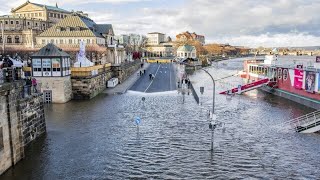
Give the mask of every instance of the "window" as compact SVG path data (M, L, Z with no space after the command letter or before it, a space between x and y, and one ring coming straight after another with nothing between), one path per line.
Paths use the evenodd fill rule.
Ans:
M42 13L39 13L39 16L42 17Z
M20 43L20 39L19 36L15 36L15 43Z
M42 40L42 44L46 44L46 42L43 38Z
M60 18L60 14L57 14L57 17Z
M35 17L38 17L38 13L35 13Z
M82 39L78 39L78 44L80 44L81 40Z
M72 44L72 39L69 39L69 44Z
M2 39L3 40L1 35L0 38L0 43L2 43Z
M31 17L34 17L34 13L31 13Z
M5 21L5 24L8 24L8 21Z
M28 27L30 24L30 22L27 22Z
M12 39L11 36L8 36L7 39L7 43L12 43Z
M90 44L90 39L87 39L87 44Z
M54 43L54 39L50 39L52 40L49 42Z
M35 23L35 26L38 26L38 23Z
M56 18L56 14L54 12L53 17Z
M3 130L1 126L0 129L0 150L1 152L4 148L3 137Z
M19 24L19 21L16 21L16 24Z
M63 44L64 43L63 39L60 39L60 44Z

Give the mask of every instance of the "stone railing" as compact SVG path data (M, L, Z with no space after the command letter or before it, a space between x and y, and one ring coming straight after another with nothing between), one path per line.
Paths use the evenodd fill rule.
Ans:
M107 71L110 70L111 65L109 62L108 64L102 65L97 65L89 67L71 67L71 77L89 77L97 75Z

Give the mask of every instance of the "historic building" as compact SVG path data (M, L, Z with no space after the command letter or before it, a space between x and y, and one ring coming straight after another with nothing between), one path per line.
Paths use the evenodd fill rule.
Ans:
M33 48L35 44L36 36L53 25L61 20L71 13L57 6L50 6L39 4L33 3L28 1L18 7L11 10L11 15L0 16L0 22L4 31L3 38L1 33L0 38L0 42L5 44L5 48L12 48L16 49L29 48Z
M187 31L182 33L181 33L177 35L176 36L176 41L199 41L203 46L205 43L205 37L203 35L199 35L195 33L196 32L191 33Z
M21 17L38 19L49 22L50 26L58 22L68 16L68 15L72 13L68 11L63 9L59 8L57 4L54 6L45 5L41 4L33 3L28 0L28 1L21 5L16 8L13 8L11 11L12 15L15 16Z
M32 55L32 76L36 78L38 85L39 83L41 93L43 93L45 102L48 103L54 102L55 103L64 103L70 100L72 95L71 84L71 79L70 77L71 73L70 66L71 68L70 59L70 55L50 43L44 47L37 52Z
M79 50L79 46L81 41L86 42L86 46L88 59L97 64L104 64L108 62L115 64L120 64L126 58L123 46L117 44L117 42L114 38L113 28L111 24L97 24L86 15L80 12L75 12L42 33L36 37L37 47L42 47L49 43L52 43L61 48L70 54L72 60L75 60L76 54Z
M5 43L5 46L14 46L18 47L22 45L24 47L33 47L35 43L35 36L44 30L49 26L49 23L40 19L24 18L17 16L6 15L4 16L0 16L0 22L2 27L4 31L3 38L1 33L0 38L0 43Z
M186 45L182 45L184 46L180 46L177 50L177 57L180 58L194 58L198 57L196 55L196 48L194 46Z

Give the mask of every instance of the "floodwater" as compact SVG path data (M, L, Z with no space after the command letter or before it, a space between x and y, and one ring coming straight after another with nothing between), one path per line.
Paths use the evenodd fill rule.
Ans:
M202 106L197 105L191 94L187 95L183 104L182 95L175 91L158 93L143 93L130 91L126 94L112 96L100 95L90 101L73 101L66 104L55 104L46 106L47 135L29 147L26 153L26 158L4 174L0 179L320 179L320 158L320 134L300 134L280 124L286 121L314 110L260 91L254 90L243 95L236 95L231 98L216 94L216 103L215 107L218 121L222 122L224 126L218 127L214 134L214 151L210 152L211 132L208 127L207 111L212 108L212 85L209 76L200 71L194 74L191 78L196 87L205 86L205 93L201 96ZM242 58L219 63L219 69L210 69L216 79L233 74L242 67ZM216 92L222 91L227 87L242 83L236 76L216 82ZM141 123L138 128L134 121L136 117L141 117ZM141 97L145 97L144 103Z

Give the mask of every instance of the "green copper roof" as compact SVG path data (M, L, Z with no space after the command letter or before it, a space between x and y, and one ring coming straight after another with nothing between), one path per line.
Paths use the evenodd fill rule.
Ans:
M51 10L63 12L69 13L70 12L63 9L59 8L55 6L50 6L41 4L33 3L30 2L30 4L37 5L35 6L45 7L49 10Z
M190 52L194 50L196 48L194 46L186 45L182 45L184 46L180 46L177 50L178 51L190 51Z

